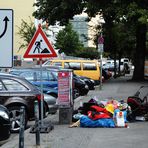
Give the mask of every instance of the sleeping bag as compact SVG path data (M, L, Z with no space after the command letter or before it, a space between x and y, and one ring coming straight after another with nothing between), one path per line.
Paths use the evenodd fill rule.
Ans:
M104 118L96 120L93 120L88 117L89 116L83 115L80 119L80 127L94 127L92 128L99 127L103 127L114 128L115 126L115 124L112 118Z

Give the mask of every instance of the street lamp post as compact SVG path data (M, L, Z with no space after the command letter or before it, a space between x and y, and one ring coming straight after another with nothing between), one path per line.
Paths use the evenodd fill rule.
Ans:
M102 54L104 50L104 43L103 45L104 41L104 38L102 36L102 32L100 36L98 39L98 52L100 52L100 91L102 88Z

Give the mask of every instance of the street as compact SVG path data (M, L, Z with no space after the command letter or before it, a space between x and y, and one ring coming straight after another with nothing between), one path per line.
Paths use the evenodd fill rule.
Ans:
M146 148L148 147L147 140L148 132L147 134L148 126L148 122L138 122L138 121L131 123L128 124L130 128L80 128L82 127L69 128L69 124L65 124L63 125L59 124L59 118L58 113L54 115L49 115L46 121L50 121L54 124L54 129L48 133L44 134L40 134L41 142L40 144L41 148L70 148L68 147L75 148L96 148L100 147L105 148L137 148L141 147L142 148ZM79 98L75 100L75 104L74 108L76 109L81 103L82 102L86 102L90 99L94 97L98 98L100 100L108 99L113 98L118 100L125 99L129 96L135 93L141 85L148 85L148 82L134 82L130 81L131 77L130 75L126 75L128 76L109 80L103 84L102 90L98 87L97 86L95 91L90 91L88 95L87 96L79 97ZM35 135L28 132L31 130L29 129L25 131L24 140L25 148L31 148L35 147L36 142L35 141ZM10 141L3 145L2 148L16 148L18 147L19 139L18 135L14 137L10 140Z

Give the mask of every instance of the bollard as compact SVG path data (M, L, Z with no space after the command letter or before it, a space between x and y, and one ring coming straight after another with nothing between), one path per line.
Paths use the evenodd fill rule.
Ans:
M38 105L38 101L36 101L34 102L34 106L35 120L35 127L36 133L35 131L36 137L36 146L40 146L40 129L39 118L39 114L38 110L39 112Z
M24 133L25 119L25 107L23 106L21 106L20 113L20 125L19 138L19 148L24 148Z

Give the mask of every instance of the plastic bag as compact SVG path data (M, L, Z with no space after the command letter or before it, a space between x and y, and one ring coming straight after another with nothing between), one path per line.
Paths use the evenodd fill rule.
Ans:
M115 127L115 123L114 123L113 119L110 118L104 119L93 120L88 117L88 116L85 115L81 117L80 120L80 127L109 127L114 128Z

